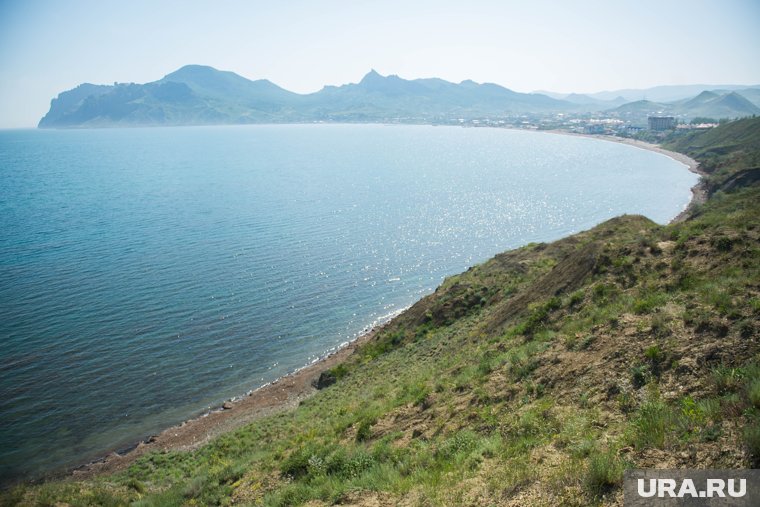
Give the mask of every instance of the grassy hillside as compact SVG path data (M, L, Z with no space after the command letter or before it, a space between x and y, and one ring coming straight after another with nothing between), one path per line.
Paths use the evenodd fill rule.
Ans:
M3 497L4 504L39 505L321 505L337 503L353 505L621 505L621 475L626 468L742 468L760 465L760 186L740 180L724 192L717 189L691 220L662 227L641 216L620 216L587 231L550 244L533 244L499 255L452 278L387 326L343 364L331 370L338 382L316 393L294 410L262 418L195 451L156 453L143 458L122 473L86 481L65 481L18 488ZM706 160L715 172L725 169L728 178L749 168L742 161L758 160L758 119L732 123L679 141L679 148Z
M713 192L723 187L742 186L750 182L747 180L757 181L760 177L760 127L760 118L747 118L728 123L718 128L701 132L695 131L684 134L677 133L663 146L669 149L684 153L700 161L701 169L709 174L707 181L708 189Z

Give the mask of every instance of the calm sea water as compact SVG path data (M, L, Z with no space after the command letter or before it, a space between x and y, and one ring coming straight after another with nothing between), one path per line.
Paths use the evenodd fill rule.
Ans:
M443 278L506 249L529 242L553 240L623 213L642 213L663 224L685 207L697 178L682 165L662 155L622 145L583 138L518 131L417 126L343 125L294 125L229 127L0 132L0 478L28 476L75 464L126 445L304 365L433 290Z

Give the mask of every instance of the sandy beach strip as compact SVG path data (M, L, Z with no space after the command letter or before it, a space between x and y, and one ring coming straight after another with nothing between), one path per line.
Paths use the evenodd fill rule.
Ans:
M216 437L233 430L264 416L287 410L296 408L300 402L316 392L314 384L321 374L346 360L359 346L373 339L385 324L380 324L334 352L313 363L263 386L238 399L228 401L223 404L202 415L166 429L160 433L137 443L134 447L121 454L114 451L100 459L54 475L60 477L72 476L76 479L86 479L96 475L113 473L125 469L141 457L151 452L186 451L195 449L207 443Z

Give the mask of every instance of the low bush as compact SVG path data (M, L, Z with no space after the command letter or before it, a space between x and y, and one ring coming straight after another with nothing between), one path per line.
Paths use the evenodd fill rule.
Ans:
M594 496L600 496L614 487L622 483L623 475L625 467L623 462L612 449L606 451L593 453L590 458L585 481L586 489Z
M653 401L648 401L641 405L632 423L633 431L631 442L637 449L643 449L651 447L664 448L666 440L666 435L671 427L673 418L671 409L664 403L658 399Z
M743 431L743 441L751 458L753 468L757 468L760 467L760 422L756 418L753 423L746 426Z

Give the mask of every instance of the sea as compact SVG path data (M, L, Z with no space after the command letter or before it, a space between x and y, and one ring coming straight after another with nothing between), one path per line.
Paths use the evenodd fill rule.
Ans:
M622 144L581 137L507 129L397 125L314 124L200 127L0 131L0 476L5 481L36 477L89 461L129 445L311 363L408 307L449 277L500 252L532 242L552 241L621 214L642 214L664 225L686 207L697 179L684 165L664 155Z

